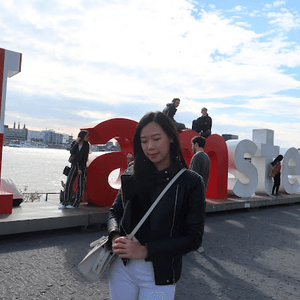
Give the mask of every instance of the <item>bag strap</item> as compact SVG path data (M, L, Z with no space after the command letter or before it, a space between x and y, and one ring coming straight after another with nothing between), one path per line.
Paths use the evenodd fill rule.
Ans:
M163 190L160 194L156 199L155 201L148 210L143 217L130 234L128 238L128 240L131 240L132 238L136 233L142 225L158 203L167 191L171 186L177 179L186 169L184 168L177 173Z

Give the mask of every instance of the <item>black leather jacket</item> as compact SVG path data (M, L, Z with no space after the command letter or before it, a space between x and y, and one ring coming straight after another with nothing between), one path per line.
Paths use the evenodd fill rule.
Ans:
M69 162L72 164L77 164L78 168L78 169L82 171L86 169L86 163L88 158L89 152L89 143L85 141L84 142L80 151L79 152L78 142L74 141L73 141L70 148L70 152L71 156L70 155Z
M175 182L160 201L151 214L149 218L149 236L145 238L145 244L147 248L148 255L145 260L153 262L156 285L164 285L175 284L180 278L182 266L182 256L187 253L197 249L201 244L203 235L205 220L205 190L202 177L195 172L187 169ZM108 226L109 237L112 238L115 232L124 236L130 233L133 228L131 222L133 208L131 204L137 189L133 175L122 175L122 187L109 211ZM156 185L152 186L151 203L153 203L159 194L175 174L179 170L171 167L156 173Z

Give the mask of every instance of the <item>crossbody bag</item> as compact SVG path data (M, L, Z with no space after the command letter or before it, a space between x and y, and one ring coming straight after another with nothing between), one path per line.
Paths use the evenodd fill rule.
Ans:
M110 244L108 236L104 236L99 239L91 243L89 247L94 247L89 252L78 265L79 270L84 276L93 281L99 280L105 271L109 268L111 264L117 256L112 250ZM132 231L128 237L128 240L131 240L136 233L148 217L164 195L171 186L179 177L186 169L184 168L177 173L163 190L148 210L140 221Z

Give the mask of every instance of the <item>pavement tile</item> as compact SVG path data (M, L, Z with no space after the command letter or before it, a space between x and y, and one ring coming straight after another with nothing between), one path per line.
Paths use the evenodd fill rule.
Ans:
M261 209L214 213L207 216L203 245L204 253L192 252L185 256L182 276L176 287L176 300L196 300L200 299L213 300L219 299L224 300L250 299L261 300L267 299L284 300L299 300L300 290L300 274L299 270L300 260L299 248L300 232L300 204L294 205L270 207L266 209ZM94 226L84 230L76 228L46 231L31 233L10 235L1 237L0 257L0 300L23 299L72 299L76 300L89 299L109 299L108 281L106 277L96 283L87 281L77 270L77 265L88 251L90 242L108 233L101 226Z

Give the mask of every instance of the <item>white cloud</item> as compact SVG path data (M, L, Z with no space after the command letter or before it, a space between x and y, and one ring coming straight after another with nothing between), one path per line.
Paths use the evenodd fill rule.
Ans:
M57 34L58 43L53 44L45 38L36 40L24 31L22 43L34 45L24 55L22 75L15 80L14 86L28 93L41 92L45 94L60 95L71 98L84 98L96 101L108 101L113 104L122 101L143 101L139 95L148 95L155 101L159 101L152 98L153 87L162 90L176 87L180 93L186 93L187 98L196 97L200 94L204 97L225 97L231 94L234 87L234 94L247 95L259 94L265 89L266 93L283 89L287 87L294 88L297 84L294 79L274 71L277 62L281 61L284 56L290 60L296 56L291 52L280 55L274 51L270 54L269 50L274 48L274 43L265 44L258 41L260 37L253 31L241 28L247 26L245 22L234 24L218 12L207 12L202 10L198 21L190 15L191 5L184 1L178 1L177 6L172 5L172 12L165 10L155 1L140 6L140 2L131 1L119 6L113 2L104 6L97 6L87 11L77 4L69 8L78 8L81 14L70 13L70 22L59 11L64 12L68 4L59 10L57 15L49 15L45 16L30 6L25 6L25 13L21 15L22 21L29 22L39 28L54 30ZM254 87L252 90L245 89L245 85ZM267 78L267 84L262 85L263 78ZM243 9L237 6L236 10ZM282 50L286 47L282 44Z
M73 111L72 113L77 115L80 116L93 119L104 120L113 118L115 116L111 113L103 113L95 111L86 110L82 110L80 111Z
M265 7L267 9L271 9L272 7L272 5L270 4L266 4Z
M300 135L299 130L300 122L294 123L286 122L282 123L276 122L276 118L271 122L260 120L254 120L252 116L248 116L244 114L240 115L221 114L213 117L213 133L222 134L226 133L238 135L240 139L248 139L252 140L252 129L268 129L274 131L274 135L275 145L282 147L293 147L300 148Z
M50 117L42 117L29 115L25 113L21 113L18 111L12 111L6 110L5 123L10 127L12 127L14 122L19 123L20 121L20 125L23 129L23 125L25 125L27 129L39 131L44 130L50 129L54 130L59 133L76 133L79 129L81 125L75 122L68 120L64 123L59 119L54 116L49 118ZM71 122L73 124L70 126Z
M240 6L236 6L234 9L234 10L239 11L241 11L243 9L242 6L238 5Z
M276 1L273 3L274 7L277 7L285 4L285 1Z
M300 19L298 16L294 16L291 12L280 13L271 12L267 15L270 20L269 23L277 25L284 30L287 31L292 30L290 29L300 28Z
M235 24L240 27L245 27L249 28L253 26L252 25L245 22L236 22Z
M258 109L258 103L266 110L270 108L267 101L278 102L271 94L300 88L300 82L287 67L292 68L300 66L300 46L298 42L289 39L286 32L300 27L300 21L297 11L286 8L285 1L276 1L266 6L267 14L253 7L252 13L244 15L250 7L238 5L233 8L231 15L218 9L217 5L193 7L195 2L181 0L149 1L130 0L126 1L89 2L70 1L52 1L46 5L33 1L20 2L8 1L0 5L0 37L5 48L23 53L22 72L9 81L9 88L39 99L46 95L54 99L79 99L117 106L122 103L140 105L143 112L144 103L152 103L154 107L161 107L175 95L187 99L181 106L182 112L194 114L204 105L215 111L228 108L229 104L221 99L240 96L240 105L247 113L246 98L258 97L259 101L250 101L253 105L252 109ZM110 118L114 113L101 114L87 109L76 115L92 119ZM269 22L270 27L256 31L255 17L260 17ZM244 129L251 125L245 120ZM199 11L196 17L192 14ZM14 22L8 23L8 18ZM293 102L291 98L285 101ZM284 103L279 99L278 104Z
M249 103L244 106L249 107L251 104L251 109L257 110L259 111L263 111L270 114L280 116L285 116L288 118L300 115L300 98L286 96L284 95L281 96L277 95L270 95L263 98L249 99L245 101Z
M251 17L257 17L261 15L261 11L259 10L254 10L250 12L249 15Z
M233 9L227 10L230 12L240 12L247 9L246 8L246 7L239 5L235 6Z

